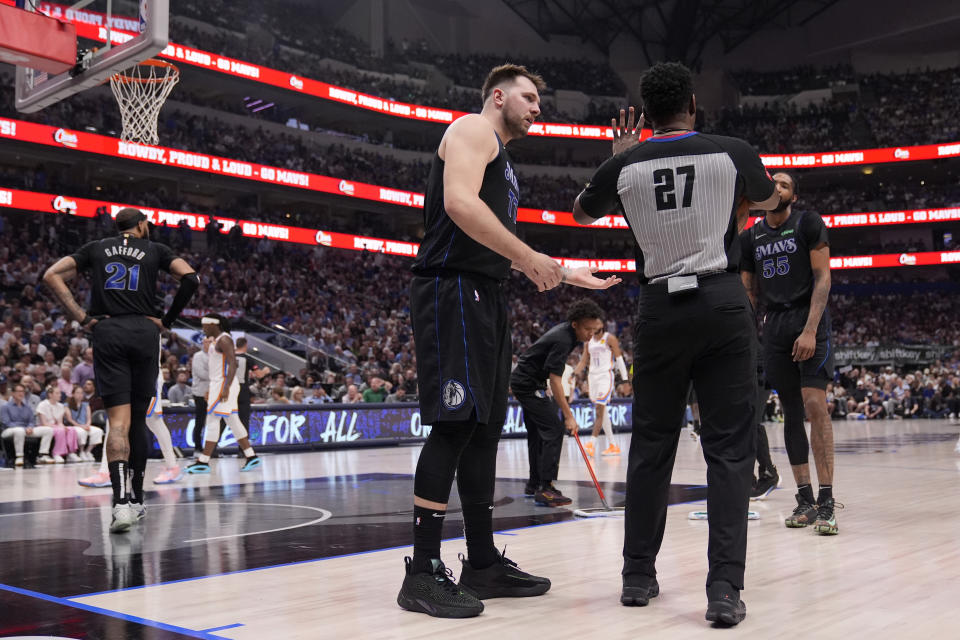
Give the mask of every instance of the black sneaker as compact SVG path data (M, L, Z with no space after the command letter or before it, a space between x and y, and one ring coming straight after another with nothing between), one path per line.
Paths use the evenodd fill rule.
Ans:
M551 484L547 484L540 488L536 493L534 497L536 505L554 507L567 505L572 503L572 499L565 496Z
M740 592L729 583L724 581L715 581L707 589L708 606L705 616L705 620L725 626L734 626L743 620L746 615L746 605L740 598Z
M838 535L838 527L835 513L835 509L844 508L843 504L837 502L832 498L824 500L824 504L818 506L814 529L818 534L825 535Z
M792 514L785 519L785 526L789 528L802 528L807 526L813 524L817 516L817 509L816 505L809 502L799 493L795 495L798 504Z
M485 569L474 569L467 559L461 554L460 559L463 565L459 584L464 590L468 590L477 596L480 600L501 597L523 597L538 596L547 592L551 586L551 581L546 578L535 576L520 570L517 564L507 558L502 553L498 552L498 561Z
M475 617L484 611L484 605L477 597L460 588L452 578L452 573L439 559L431 559L433 569L432 573L411 573L412 561L410 557L404 557L406 574L396 601L400 607L409 611L420 612L436 617L445 618L460 618Z
M620 601L624 606L647 606L650 599L657 597L659 594L659 585L655 577L643 575L631 575L627 576L623 576L623 586Z
M529 480L525 485L524 490L524 497L534 497L537 491L537 484Z
M764 499L775 489L780 485L780 477L775 467L763 472L756 481L751 492L751 499L756 500Z

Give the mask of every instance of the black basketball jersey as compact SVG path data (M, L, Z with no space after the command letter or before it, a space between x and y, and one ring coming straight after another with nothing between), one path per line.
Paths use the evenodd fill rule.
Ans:
M775 185L754 149L741 139L690 132L680 135L651 138L609 159L597 170L580 198L580 204L587 215L597 219L621 209L637 242L637 270L642 282L657 282L673 276L738 271L740 252L736 223L736 207L742 195L755 203L768 199L774 191Z
M425 195L424 212L425 235L412 268L415 273L428 273L436 270L474 273L500 280L506 279L510 272L512 261L472 239L459 228L447 214L444 207L443 177L445 162L435 153L432 163ZM497 135L499 153L486 167L479 195L480 199L490 208L504 226L512 233L516 234L516 221L519 202L519 190L515 173L507 151Z
M759 295L762 302L773 308L797 307L809 305L814 282L810 259L810 250L828 242L827 228L819 214L794 210L785 222L774 230L763 220L741 233L742 262L741 269L754 273L759 285Z
M544 388L550 374L562 376L567 359L578 343L575 331L569 321L555 326L546 332L519 357L518 362L511 375L511 385L516 388L523 389L531 389Z
M177 257L168 246L125 234L86 243L72 256L76 263L78 271L88 275L91 287L90 316L107 315L111 316L138 315L161 317L162 311L158 303L157 288L157 278L160 270L169 272L170 264Z

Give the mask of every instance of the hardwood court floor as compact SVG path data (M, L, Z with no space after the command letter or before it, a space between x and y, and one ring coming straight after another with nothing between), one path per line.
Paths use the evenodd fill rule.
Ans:
M705 468L697 443L684 434L680 440L665 539L658 566L662 594L644 609L619 606L622 519L575 520L567 510L537 507L521 496L527 456L521 439L501 443L496 500L496 540L521 567L553 579L552 591L540 598L488 601L484 614L472 620L448 621L402 611L394 603L409 542L412 475L420 448L380 448L266 456L262 470L240 475L236 459L217 459L213 475L188 477L149 495L148 516L129 536L108 535L109 490L81 489L75 480L91 471L90 464L0 472L0 635L55 635L79 638L411 638L453 634L460 638L628 638L651 634L658 638L698 638L720 633L704 621L707 524L686 518L690 510L701 509ZM953 452L960 428L945 421L837 422L836 498L848 506L838 513L841 535L821 538L808 529L788 531L781 522L794 506L791 477L764 502L752 503L762 519L750 523L746 587L747 619L733 633L742 638L771 638L822 633L847 638L954 638L960 547L955 540L960 524L960 455ZM599 502L573 441L565 442L558 485L582 507ZM614 502L622 499L626 457L599 459L598 472ZM780 425L767 425L775 460L783 473L789 473ZM458 553L466 551L462 538L444 542L444 560L459 575ZM444 533L453 539L461 526L454 497ZM629 436L619 436L625 453Z

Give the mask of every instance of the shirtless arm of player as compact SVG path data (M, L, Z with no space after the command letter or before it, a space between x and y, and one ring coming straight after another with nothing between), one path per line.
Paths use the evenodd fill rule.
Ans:
M67 315L74 320L83 323L87 315L86 311L77 303L68 287L67 283L76 277L77 273L76 262L72 256L66 256L59 260L46 270L43 277L44 282L64 309ZM84 326L91 328L96 324L97 320L90 318Z
M740 272L742 282L754 311L757 309L757 282L752 272L744 271Z
M445 164L443 179L445 210L452 220L471 238L510 260L516 269L521 271L543 291L556 287L561 282L562 274L560 266L549 256L535 251L508 230L479 196L487 164L495 158L499 150L493 126L481 115L469 115L455 121L447 130L437 152Z
M572 434L577 429L577 424L563 390L562 380L561 376L551 373L549 376L549 382L554 399L557 404L560 408L563 416L565 428Z
M824 243L810 251L810 261L814 279L814 283L807 320L804 329L793 345L793 355L794 361L804 361L813 356L816 348L816 338L817 328L827 304L831 285L831 280L829 264L829 246Z
M237 361L233 342L228 335L223 334L217 340L216 349L222 353L226 369L224 377L224 383L221 391L220 400L225 402L229 396L229 390L237 370Z

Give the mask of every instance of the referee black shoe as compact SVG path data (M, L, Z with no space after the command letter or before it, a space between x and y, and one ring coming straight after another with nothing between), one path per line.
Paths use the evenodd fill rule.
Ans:
M628 576L623 576L623 586L620 601L625 606L644 606L648 605L650 599L657 597L659 594L659 585L655 577L644 575L630 575Z
M461 554L459 557L462 563L462 571L460 575L460 586L476 595L480 600L501 597L525 597L538 596L547 592L551 586L551 581L547 578L535 576L520 570L516 563L508 559L502 553L497 552L498 560L490 566L483 569L474 569L467 559Z
M527 481L525 485L524 490L524 497L534 497L536 493L537 489L537 484L531 481Z
M707 589L708 606L705 616L706 620L722 626L734 626L743 620L746 615L746 605L740 598L740 592L729 583L724 581L714 581Z
M398 605L405 610L425 613L433 617L448 618L465 618L478 616L484 609L484 605L475 595L459 587L452 577L452 572L438 559L431 559L432 573L415 573L411 572L412 560L409 556L404 558L406 573L397 600Z

